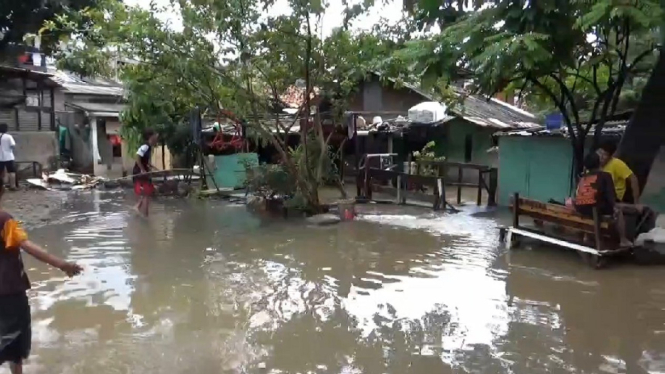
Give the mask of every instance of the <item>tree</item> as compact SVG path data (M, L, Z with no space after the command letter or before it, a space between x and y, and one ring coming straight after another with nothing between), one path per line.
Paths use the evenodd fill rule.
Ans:
M466 13L460 11L457 3L444 3L443 8L453 8L456 12L449 23L443 22L440 17L424 18L428 22L438 21L443 30L431 40L418 40L408 44L397 58L424 62L419 67L424 81L434 81L444 74L449 81L458 78L460 70L473 76L476 91L488 95L512 88L524 93L530 93L552 104L562 114L571 139L576 167L579 172L588 134L594 129L594 142L598 142L605 120L618 111L623 88L641 72L648 71L656 56L657 46L653 31L661 22L662 11L654 0L640 0L628 3L614 0L577 1L563 0L547 0L539 2L502 1L472 3L473 11ZM430 3L441 3L434 0L422 0L415 8L415 12L437 8Z
M33 0L22 0L20 1L3 1L0 10L0 61L11 59L23 51L25 38L38 33L43 27L45 22L50 22L58 25L68 12L74 12L98 5L96 0L55 0L51 1ZM59 42L69 36L68 32L54 29L54 32L42 34L40 49L48 55L56 49ZM85 26L87 19L80 19L83 23L77 26Z
M227 110L246 121L249 132L257 134L277 150L283 170L294 177L297 188L296 196L306 209L314 212L322 210L318 195L319 186L330 176L330 135L324 135L320 113L311 112L317 98L322 96L329 97L337 102L337 113L341 114L349 94L375 54L389 55L376 38L367 34L355 36L344 30L336 30L330 38L323 40L318 36L325 3L290 0L291 14L279 16L262 16L264 9L272 3L266 0L218 0L205 2L181 0L177 6L183 22L182 31L177 31L154 16L158 9L144 10L126 6L110 0L103 9L85 10L70 18L75 25L78 17L92 19L94 26L81 33L79 38L58 56L61 65L86 73L109 74L108 59L115 54L132 58L140 62L117 68L128 89L128 109L122 114L129 126L138 128L146 123L164 121L178 123L189 109L199 105L215 117ZM282 93L298 82L302 83L302 100L293 119L288 121L273 110ZM285 137L295 125L308 123L312 126L301 126L301 146L294 150L287 145ZM368 52L371 44L378 53Z
M663 42L665 42L665 20L661 19L659 27L660 34L661 50L656 64L645 86L638 105L627 127L616 154L628 164L638 178L641 190L643 190L648 178L651 167L662 146L665 142L665 128L663 124L665 117L665 112L660 104L665 100L665 57L662 51ZM665 1L660 0L661 14L665 14Z

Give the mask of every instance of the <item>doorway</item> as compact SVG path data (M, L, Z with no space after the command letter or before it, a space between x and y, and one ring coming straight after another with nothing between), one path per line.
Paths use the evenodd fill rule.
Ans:
M467 164L468 163L472 161L473 142L473 138L472 134L466 134L465 138L464 147L464 160Z

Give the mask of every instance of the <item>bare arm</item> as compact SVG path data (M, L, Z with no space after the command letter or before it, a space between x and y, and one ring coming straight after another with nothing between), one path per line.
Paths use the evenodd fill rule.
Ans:
M635 174L633 174L629 177L629 181L631 188L631 189L633 196L633 203L635 204L639 204L640 192L639 186L639 182Z
M78 265L73 263L69 263L60 258L50 254L36 244L28 240L26 240L21 243L21 248L26 252L38 260L61 270L71 277L80 273L83 269Z
M136 156L135 154L135 159L136 163L139 167L142 173L146 173L147 171L144 167L141 158L141 156L137 154Z

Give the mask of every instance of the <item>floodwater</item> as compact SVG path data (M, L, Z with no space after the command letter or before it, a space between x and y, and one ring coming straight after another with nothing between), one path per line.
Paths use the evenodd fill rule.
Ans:
M68 196L62 208L64 215L50 224L29 230L33 240L46 245L49 251L82 264L86 270L80 277L68 280L57 271L26 258L33 287L30 293L33 313L33 351L25 373L73 374L160 373L416 373L665 373L665 286L663 269L624 265L600 271L589 269L573 254L550 250L521 250L508 253L498 244L498 222L487 213L433 214L430 210L366 205L361 220L330 227L308 227L301 224L262 221L246 212L245 207L217 201L173 200L156 202L148 222L126 212L130 204L121 194L88 193Z

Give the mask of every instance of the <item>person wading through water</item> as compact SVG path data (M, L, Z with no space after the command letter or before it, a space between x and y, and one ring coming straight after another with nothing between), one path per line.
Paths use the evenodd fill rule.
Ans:
M31 318L27 290L31 288L30 282L25 271L21 251L25 252L38 260L61 270L69 277L82 273L82 267L74 263L67 262L48 253L39 246L29 240L26 233L12 216L0 208L0 350L0 366L8 361L12 374L23 374L23 361L29 357L31 346ZM4 190L4 186L0 185L0 200Z
M143 135L143 139L144 143L140 146L136 154L135 163L133 170L133 174L134 190L139 199L134 209L145 217L148 217L150 201L151 197L154 192L154 186L148 172L154 168L150 163L152 153L152 149L157 143L159 135L151 129L145 129Z

